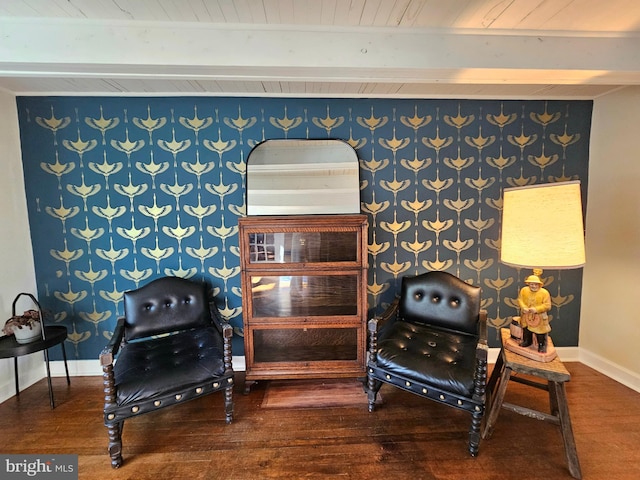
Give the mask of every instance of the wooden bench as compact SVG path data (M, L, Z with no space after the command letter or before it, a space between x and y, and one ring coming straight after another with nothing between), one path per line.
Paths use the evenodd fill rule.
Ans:
M546 421L560 426L567 461L570 474L577 479L581 479L581 472L571 424L566 396L565 383L570 380L570 374L558 357L550 362L539 362L519 355L504 348L510 336L509 329L503 328L501 332L502 347L494 368L487 385L488 403L489 412L482 430L482 439L488 439L492 433L501 408L536 419ZM551 415L549 414L503 401L509 380L548 391ZM547 384L516 376L512 376L512 373L526 374L546 380Z

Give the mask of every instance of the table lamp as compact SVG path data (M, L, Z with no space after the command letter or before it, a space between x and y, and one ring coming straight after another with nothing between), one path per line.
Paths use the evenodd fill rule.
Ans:
M548 333L550 329L547 313L551 308L550 294L542 285L541 274L543 269L571 269L583 266L585 261L584 233L580 181L569 181L503 189L503 200L500 260L504 264L516 267L533 269L533 275L527 276L518 296L520 316L514 318L522 329L522 339L510 338L504 348L538 361L551 361L557 354Z

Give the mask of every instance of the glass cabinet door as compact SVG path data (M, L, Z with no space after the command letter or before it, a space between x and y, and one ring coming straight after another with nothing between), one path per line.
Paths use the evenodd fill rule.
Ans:
M358 314L358 274L319 274L305 275L297 273L290 275L285 274L260 276L255 274L250 276L251 285L252 309L251 313L254 318L265 317L275 317L279 318L292 317L323 316L352 316Z
M281 362L311 362L334 361L358 361L358 328L296 328L252 329L255 361L260 363Z
M317 263L340 262L358 262L358 231L325 232L314 231L311 232L248 233L248 260L250 264L261 263Z

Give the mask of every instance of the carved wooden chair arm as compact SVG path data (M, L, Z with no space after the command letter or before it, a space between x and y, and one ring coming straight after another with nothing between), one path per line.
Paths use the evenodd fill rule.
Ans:
M483 361L486 363L488 359L488 351L487 328L487 310L480 310L479 326L478 327L479 331L479 335L478 342L476 350L476 357L478 361Z
M387 307L383 313L372 318L369 322L374 322L378 329L382 327L386 324L391 320L396 320L397 316L399 304L399 297L396 297L391 304Z
M231 325L226 321L222 320L221 326L222 330L223 342L224 348L223 359L225 367L225 371L229 373L233 371L232 364L232 345L233 329Z
M124 334L124 317L120 317L117 322L115 329L110 341L102 350L99 357L101 366L113 365L114 359L121 345Z
M473 398L478 401L485 403L486 397L487 368L488 356L487 325L487 313L485 310L481 310L479 320L479 337L476 349L476 354Z
M374 316L367 322L368 338L368 353L371 358L375 358L375 354L377 349L377 338L379 329L383 327L392 320L396 320L397 316L399 304L399 297L396 297L390 305L385 310L381 315Z

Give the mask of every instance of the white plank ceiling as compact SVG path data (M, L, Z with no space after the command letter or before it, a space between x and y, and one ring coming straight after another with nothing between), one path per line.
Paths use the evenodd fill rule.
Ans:
M636 0L0 0L0 89L14 94L209 95L465 98L593 98L628 85L640 85L640 1Z

